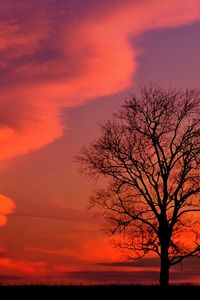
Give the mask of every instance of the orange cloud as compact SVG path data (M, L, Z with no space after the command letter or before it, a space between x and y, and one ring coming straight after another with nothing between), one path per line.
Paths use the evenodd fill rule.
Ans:
M173 27L189 24L200 19L200 2L196 0L170 0L165 2L158 0L126 1L116 6L106 14L105 11L93 13L93 15L76 22L76 26L63 23L59 32L54 30L52 19L52 13L43 12L44 16L35 18L32 23L12 25L5 22L0 25L0 34L2 38L0 47L3 52L0 61L0 67L8 77L4 77L5 83L1 90L0 109L0 141L1 147L0 160L9 159L21 154L25 154L33 150L38 149L52 142L63 134L64 129L60 117L60 113L63 108L73 107L83 104L90 99L119 92L131 85L138 66L137 59L138 49L129 40L148 30L164 27Z
M15 204L14 204L13 200L12 200L9 198L5 196L1 195L0 196L0 226L2 226L6 224L7 222L7 215L11 214L15 208Z
M82 252L81 250L82 256L82 260L84 261L85 260L91 263L91 262L96 263L100 263L106 261L112 262L121 261L121 260L123 256L117 248L113 247L109 238L103 237L96 238L94 237L92 241L86 241L82 246Z

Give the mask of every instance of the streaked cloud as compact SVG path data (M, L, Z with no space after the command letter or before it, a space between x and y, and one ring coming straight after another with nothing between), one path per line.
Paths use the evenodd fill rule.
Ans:
M88 14L89 6L81 0L75 3L71 1L44 1L38 11L38 1L21 1L19 7L11 0L2 5L2 11L6 11L6 16L2 16L0 24L0 34L1 38L0 49L0 89L1 93L0 106L0 142L2 150L0 156L1 160L9 159L21 154L26 154L34 149L38 149L54 141L62 135L65 129L61 123L60 114L63 108L75 107L95 98L116 93L133 84L135 73L138 67L137 59L138 50L134 45L134 38L148 30L164 27L180 26L192 23L200 19L200 3L196 0L181 0L162 2L157 0L129 1L117 2L113 6L107 4L106 8L98 4L91 6L92 14Z
M84 223L89 224L91 228L90 230L92 231L97 230L99 223L99 218L95 217L93 213L89 213L86 208L75 208L67 206L62 205L61 207L58 202L52 204L43 211L39 208L38 211L30 212L25 212L17 213L17 212L12 215L12 217L17 218L34 218L54 220L70 222L78 222L83 225L82 226L78 231L82 232L83 230L85 233ZM96 228L95 226L96 223Z
M155 271L111 271L106 270L102 271L90 270L88 271L79 271L67 273L66 274L67 277L72 280L73 279L76 283L89 284L107 284L109 281L109 284L132 284L134 281L134 284L159 284L159 272ZM197 272L193 272L181 274L181 272L173 272L170 277L173 283L191 283L191 279L193 283L199 284L199 275Z
M0 258L1 272L1 273L9 275L14 275L12 274L21 275L40 275L45 274L46 268L46 264L43 262L29 262L25 261L15 260L8 258Z

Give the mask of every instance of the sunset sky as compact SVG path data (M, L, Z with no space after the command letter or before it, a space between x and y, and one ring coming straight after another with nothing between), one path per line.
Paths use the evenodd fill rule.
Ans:
M110 117L120 106L128 95L138 91L139 87L153 80L161 85L182 88L200 87L200 0L12 0L0 0L0 189L0 282L56 282L73 283L122 282L145 283L158 282L159 261L152 256L140 262L128 264L121 252L113 247L109 239L102 231L97 218L87 210L89 196L94 188L94 183L81 175L74 157L83 145L87 145L100 135L99 124ZM200 282L199 264L189 261L173 269L171 278L175 281Z

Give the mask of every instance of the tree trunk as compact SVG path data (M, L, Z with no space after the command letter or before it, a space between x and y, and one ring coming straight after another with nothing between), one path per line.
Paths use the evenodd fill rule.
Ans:
M168 255L169 247L170 235L168 226L168 222L166 212L166 206L164 206L160 216L159 232L160 246L160 271L160 286L163 287L167 287L169 284L169 265L170 267L169 260L169 253ZM164 200L162 201L166 203L167 199L167 196L165 196L165 202Z
M167 287L169 284L169 262L168 253L168 249L167 245L163 245L162 247L161 245L161 256L160 273L160 286L165 287Z

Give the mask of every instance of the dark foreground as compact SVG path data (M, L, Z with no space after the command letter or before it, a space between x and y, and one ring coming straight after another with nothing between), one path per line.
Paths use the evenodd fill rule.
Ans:
M43 295L46 297L48 296L59 299L64 296L64 299L70 299L74 298L81 299L99 299L103 300L108 298L125 299L131 297L132 300L144 297L148 297L148 299L166 299L167 296L169 300L176 299L180 299L180 296L183 296L183 299L198 299L200 292L200 285L172 285L166 288L162 288L158 286L127 285L112 285L78 286L50 286L28 285L12 286L0 286L0 290L1 296L5 294L8 297L10 293L16 297L25 295L26 300L29 296L33 297L35 296L39 297Z

